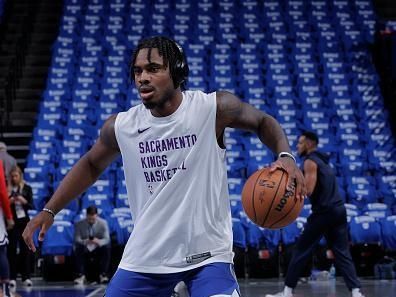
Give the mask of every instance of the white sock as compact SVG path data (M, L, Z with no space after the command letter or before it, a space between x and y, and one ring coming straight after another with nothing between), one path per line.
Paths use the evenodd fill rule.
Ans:
M292 290L294 290L290 287L286 286L284 288L284 295L289 296L293 295L292 294Z
M360 293L360 288L353 288L352 291L352 295Z
M1 288L4 297L6 297L10 296L9 286L8 283L3 283L2 286L2 290Z

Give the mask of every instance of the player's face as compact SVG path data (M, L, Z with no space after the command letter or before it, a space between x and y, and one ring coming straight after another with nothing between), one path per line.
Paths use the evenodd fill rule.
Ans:
M148 53L149 49L143 48L138 52L133 69L136 86L139 92L143 104L149 109L163 109L168 101L171 99L175 91L169 69L168 65L163 65L163 59L159 54L156 48L151 49L151 55L148 60Z
M307 149L308 149L307 145L307 141L305 136L300 136L298 140L297 147L297 152L299 156L303 156L307 154Z

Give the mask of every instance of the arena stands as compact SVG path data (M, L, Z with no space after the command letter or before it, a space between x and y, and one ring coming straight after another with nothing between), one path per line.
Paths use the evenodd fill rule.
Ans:
M389 215L396 215L396 146L389 124L389 114L385 108L379 86L379 79L372 62L370 46L374 40L376 17L370 0L320 0L314 1L292 0L244 1L219 0L186 1L65 0L57 39L52 48L52 62L41 103L39 116L26 166L26 178L34 190L35 206L40 209L73 164L93 144L103 123L109 115L116 113L140 102L129 76L129 63L132 49L142 37L153 35L166 35L174 38L184 47L190 67L189 88L207 91L228 90L236 94L243 100L276 117L283 127L294 151L300 131L307 129L316 131L320 137L319 147L329 153L338 178L341 192L349 205L352 244L375 242L386 249L395 251L394 237L387 234L396 234L396 225ZM235 242L239 248L262 250L264 246L272 254L276 252L279 243L292 244L300 232L304 219L280 232L267 232L248 222L238 201L245 180L252 172L271 163L275 158L257 139L246 133L231 129L226 132L227 157ZM93 186L68 208L77 216L88 204L95 204L109 222L119 244L123 244L133 227L132 218L121 215L117 210L128 205L121 160L117 160ZM64 217L63 222L73 222L73 218ZM64 223L53 227L67 229ZM373 229L373 236L362 231Z

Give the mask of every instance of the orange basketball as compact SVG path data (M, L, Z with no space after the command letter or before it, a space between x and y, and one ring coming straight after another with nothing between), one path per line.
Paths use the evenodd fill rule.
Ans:
M304 202L297 199L295 191L287 191L287 174L284 170L278 169L271 173L269 167L257 171L249 177L244 186L242 192L242 205L248 217L256 224L262 227L273 229L283 228L293 222L298 216L303 206Z

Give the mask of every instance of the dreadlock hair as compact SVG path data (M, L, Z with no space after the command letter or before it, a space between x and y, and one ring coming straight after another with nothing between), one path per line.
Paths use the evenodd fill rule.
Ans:
M304 137L314 142L316 146L317 144L318 146L319 140L317 134L311 131L305 131L300 135L302 136L306 136Z
M169 66L170 72L173 82L175 88L179 87L183 90L187 89L186 88L186 84L189 72L189 66L188 68L186 57L181 47L174 41L166 37L162 36L156 36L141 40L134 51L132 56L131 67L131 73L130 71L131 78L134 82L134 75L132 70L134 65L136 61L136 57L141 49L148 48L148 52L147 57L148 61L151 62L151 51L153 48L157 48L160 56L163 58L163 62L165 67Z

